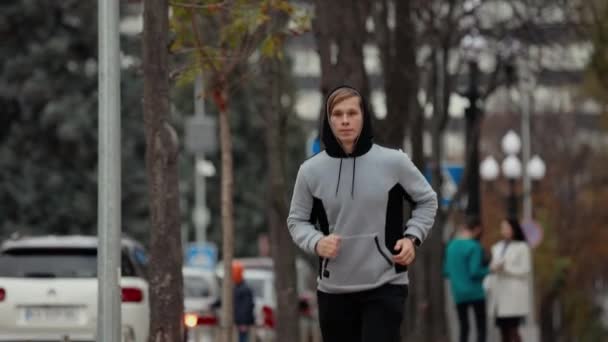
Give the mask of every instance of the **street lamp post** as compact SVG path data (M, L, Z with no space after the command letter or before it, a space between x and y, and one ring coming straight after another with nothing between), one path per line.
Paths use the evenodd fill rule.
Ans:
M521 164L518 159L514 156L508 156L503 162L503 172L506 176L508 180L509 184L509 191L507 199L507 218L517 220L518 218L518 198L516 192L516 180L520 177L516 176L507 176L508 173L514 174L517 173L521 173Z
M532 204L531 200L532 180L539 180L544 177L545 169L544 162L537 155L530 159L530 118L532 109L533 79L528 63L521 56L525 49L521 49L519 42L511 39L506 39L499 46L499 51L501 58L505 63L504 67L507 85L509 92L515 84L520 84L521 106L521 123L522 141L512 130L503 138L502 147L506 157L502 164L502 171L509 183L509 191L507 199L507 217L518 220L518 197L516 193L516 182L521 176L522 180L523 214L523 222L522 227L537 227L528 229L534 231L539 229L532 219ZM493 180L497 178L499 173L499 166L495 159L489 156L480 165L481 178L485 180ZM534 310L532 310L528 321L528 340L537 342L539 339ZM530 286L530 307L534 308L534 287ZM530 241L532 248L540 241L537 233L530 236L536 236ZM534 272L532 269L529 283L533 284ZM516 157L521 148L522 162ZM509 103L509 107L513 109L513 103Z
M521 148L521 141L518 135L514 131L510 131L502 138L502 149L506 156L502 163L501 168L503 175L509 180L509 191L507 199L507 214L509 218L518 219L518 204L516 190L516 181L523 177L524 173L532 180L538 181L544 177L546 169L544 162L538 155L533 156L526 165L522 165L522 163L517 156ZM480 174L482 179L486 181L493 181L497 179L499 175L499 168L498 163L493 156L487 156L480 165Z
M467 162L468 172L467 176L468 200L466 210L466 216L479 218L481 216L480 193L479 156L479 129L481 116L482 112L477 103L480 96L478 88L478 79L479 69L477 60L469 60L470 70L470 83L467 95L469 102L469 106L466 110L465 114L466 118L466 145L470 150L467 154Z
M538 181L544 178L546 169L545 164L537 154L522 165L517 155L522 147L522 143L518 135L514 131L510 131L502 138L502 149L506 156L501 165L503 175L508 179L509 185L509 192L507 198L507 214L508 218L518 220L518 204L516 190L516 181L521 178L526 182L526 177L529 182L534 181ZM487 156L480 165L480 172L482 180L491 181L496 180L499 175L499 169L498 162L491 156ZM538 331L535 320L534 305L534 287L530 285L530 307L532 308L528 324L529 326L528 333L532 341L538 341ZM522 227L532 223L532 209L531 200L525 201L525 198L532 196L528 189L524 186L524 224ZM530 240L530 243L533 248L539 241ZM530 283L533 284L534 272L531 270ZM524 147L524 154L530 151L526 152L526 147Z
M481 51L486 45L484 38L476 32L464 37L462 43L462 47L469 66L469 83L468 88L465 94L469 102L469 106L465 109L465 115L466 125L465 129L466 155L466 183L468 191L467 202L465 213L467 217L472 218L479 219L481 215L480 183L479 164L479 149L480 127L483 112L479 106L479 102L481 95L479 89L479 76L480 72L478 59Z
M507 212L507 216L511 219L517 220L518 217L516 187L516 180L520 178L522 173L522 168L521 163L517 156L521 148L521 142L517 134L512 131L510 131L503 137L502 144L503 152L508 156L503 160L502 167L503 174L509 181L509 194L507 202L508 211Z
M202 76L196 78L194 86L194 101L195 115L188 119L185 132L185 144L187 151L191 153L195 158L194 174L195 180L195 207L192 215L195 228L195 241L198 243L206 242L207 238L206 232L209 221L209 215L205 196L206 188L206 177L210 177L215 174L215 170L212 164L205 159L205 154L210 153L215 151L217 145L216 126L215 120L205 114L204 99L202 95L204 91Z

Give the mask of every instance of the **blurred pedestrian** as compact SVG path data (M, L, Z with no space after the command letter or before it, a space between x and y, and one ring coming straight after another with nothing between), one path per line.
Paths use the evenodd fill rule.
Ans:
M254 301L253 292L249 286L245 281L243 276L244 268L242 264L238 261L232 261L232 276L234 287L233 294L234 316L234 322L237 328L239 342L247 342L251 327L255 324L254 309ZM221 298L219 298L211 304L212 308L218 310L222 304Z
M495 318L495 322L500 331L503 342L518 342L522 340L519 331L520 325L524 322L525 318L530 312L530 286L531 258L530 250L519 222L514 219L506 219L501 222L501 234L503 239L492 246L492 260L490 268L493 275L489 285L490 297L489 311Z
M253 293L250 287L245 281L243 276L244 270L243 264L237 261L233 261L232 266L232 274L234 285L234 321L238 331L238 342L247 342L251 326L253 326L255 322L254 313L254 304Z
M482 231L481 221L477 218L470 218L466 224L460 228L455 238L449 242L446 248L444 266L444 275L449 279L453 298L455 302L459 324L459 342L467 342L469 335L469 318L468 311L473 309L477 331L477 342L485 342L487 333L486 322L486 306L485 293L482 283L485 276L489 273L489 269L484 263L484 251L478 239Z
M436 194L421 173L404 152L374 145L371 124L372 118L364 99L358 91L348 86L342 86L330 92L326 102L323 119L322 138L325 149L302 163L297 177L287 222L292 238L301 249L319 256L318 297L320 327L324 342L358 341L363 342L380 341L387 342L400 341L400 330L408 288L407 266L414 261L417 247L425 240L433 224L437 206ZM411 202L413 209L411 219L404 218L403 204L406 200Z

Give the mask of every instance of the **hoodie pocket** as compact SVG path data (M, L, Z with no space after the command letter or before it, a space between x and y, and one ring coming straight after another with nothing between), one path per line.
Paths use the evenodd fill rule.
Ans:
M392 260L382 248L377 234L365 234L352 236L342 237L338 256L325 264L323 275L323 281L337 286L360 285L374 283L378 281L382 275L388 271L394 266Z

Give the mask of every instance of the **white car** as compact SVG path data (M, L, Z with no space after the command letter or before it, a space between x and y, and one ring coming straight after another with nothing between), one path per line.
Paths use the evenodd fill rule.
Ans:
M243 273L243 277L248 286L251 288L254 296L254 302L255 306L254 310L257 328L255 334L257 339L261 341L270 341L274 340L275 315L276 305L276 292L274 286L274 271L265 269L246 268Z
M185 312L184 319L185 331L186 335L185 340L191 342L216 341L216 337L218 322L217 313L213 306L216 304L220 297L220 292L218 280L214 272L205 270L195 267L183 267L184 293L184 308Z
M62 236L31 237L5 241L0 249L0 341L96 341L97 297L98 288L97 271L97 238L92 236ZM143 248L133 240L122 239L121 266L122 275L120 282L122 293L121 313L122 317L122 342L145 342L148 338L150 310L149 306L148 285L145 276L145 267L147 256Z

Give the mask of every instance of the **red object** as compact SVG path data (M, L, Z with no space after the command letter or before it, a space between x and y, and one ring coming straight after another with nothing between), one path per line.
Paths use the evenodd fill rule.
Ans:
M194 328L198 326L202 326L206 325L210 326L217 325L218 322L217 317L213 316L214 315L198 316L197 314L191 313L187 313L184 317L184 323L186 327L190 328Z
M268 328L274 328L275 326L275 321L273 309L268 306L264 306L262 307L263 319L263 325Z
M312 310L309 298L305 296L301 296L299 299L299 314L305 317L312 317Z
M243 277L244 267L242 263L238 261L233 261L232 264L232 277L233 281L235 284L239 284L243 281Z
M209 315L205 316L199 316L198 318L197 325L217 325L218 321L217 317L212 315Z
M4 301L6 297L6 292L4 288L0 288L0 302Z
M127 288L122 288L122 302L128 302L135 303L142 302L143 300L143 292L141 289L137 288L129 287L125 287Z

